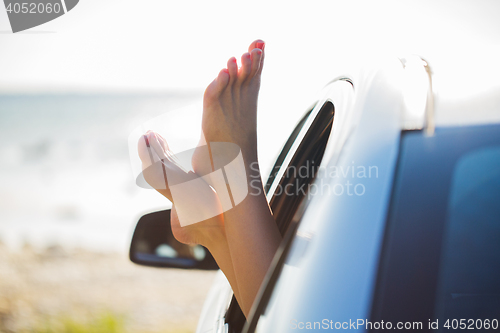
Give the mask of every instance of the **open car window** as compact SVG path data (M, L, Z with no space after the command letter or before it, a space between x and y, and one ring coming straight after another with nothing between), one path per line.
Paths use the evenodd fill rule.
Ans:
M296 139L303 127L310 115L316 103L315 103L313 107L308 111L305 114L295 127L292 133L284 145L269 175L265 186L264 191L268 194L271 187L276 178L276 177L293 145Z

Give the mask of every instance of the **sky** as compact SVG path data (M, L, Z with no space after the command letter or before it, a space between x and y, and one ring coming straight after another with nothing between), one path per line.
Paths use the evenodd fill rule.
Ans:
M278 85L295 91L302 90L315 92L346 66L346 62L375 53L419 53L439 50L460 44L460 40L472 38L487 43L498 43L497 36L500 26L496 16L500 7L497 1L342 1L279 2L263 1L242 2L238 1L92 0L81 0L74 9L62 17L22 33L11 34L6 11L0 8L0 91L129 91L203 89L234 54L238 59L253 39L260 38L267 42L266 75L270 86Z

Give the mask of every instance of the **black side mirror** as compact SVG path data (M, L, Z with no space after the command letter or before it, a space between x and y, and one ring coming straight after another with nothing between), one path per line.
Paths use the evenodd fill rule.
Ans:
M200 245L188 245L178 242L174 237L171 229L170 210L165 210L144 215L139 220L134 232L130 248L129 256L131 261L137 264L146 266L209 270L218 270L219 268L213 257L207 249Z

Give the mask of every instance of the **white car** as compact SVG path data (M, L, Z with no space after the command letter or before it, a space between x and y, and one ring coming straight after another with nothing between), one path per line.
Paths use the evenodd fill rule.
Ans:
M197 333L247 332L270 333L306 330L341 330L374 331L385 329L440 331L467 329L498 331L500 315L500 90L488 82L473 82L475 75L461 76L461 67L454 68L460 74L449 76L429 59L410 56L384 60L357 72L340 76L325 86L284 145L266 184L267 196L283 239L247 321L243 315L224 276L220 270L206 301L198 324ZM180 246L169 232L168 215L165 211L147 215L140 220L131 245L130 258L136 263L156 266L201 269L217 269L212 257L200 248L192 250L193 256L178 256ZM450 88L461 77L465 86L475 88L466 95Z

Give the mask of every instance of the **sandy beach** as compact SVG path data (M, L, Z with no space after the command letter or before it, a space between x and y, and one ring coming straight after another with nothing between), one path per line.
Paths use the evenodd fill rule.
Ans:
M174 269L159 269L139 266L131 263L124 254L90 252L86 250L67 250L57 246L36 250L28 246L18 251L12 251L0 244L0 332L80 332L91 331L84 327L113 326L113 332L194 332L204 299L213 280L216 272L194 271Z

